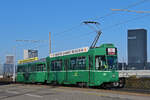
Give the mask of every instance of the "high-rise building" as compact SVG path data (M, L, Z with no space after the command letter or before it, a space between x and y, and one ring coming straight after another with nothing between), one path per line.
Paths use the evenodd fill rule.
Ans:
M128 63L129 69L144 69L146 67L147 59L147 30L143 29L131 29L133 30L128 30Z
M14 62L14 56L12 55L7 55L6 58L6 62L4 63L9 64L13 64Z
M12 76L14 71L14 64L10 64L4 63L4 65L2 66L4 66L3 70L3 74L7 76Z
M14 61L14 56L12 55L7 55L6 58L6 60L3 66L4 68L3 67L3 72L5 75L9 76L13 75Z

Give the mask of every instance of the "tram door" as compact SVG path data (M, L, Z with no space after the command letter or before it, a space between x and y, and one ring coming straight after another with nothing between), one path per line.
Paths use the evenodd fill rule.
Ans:
M47 79L46 79L49 83L50 81L50 63L51 62L47 61Z
M64 76L65 74L65 78L64 78L67 83L68 79L68 72L69 64L69 60L67 58L64 62L65 66L64 65L65 72Z
M89 77L88 75L89 79L88 78L89 82L88 81L89 85L91 83L93 79L92 80L93 76L92 78L93 74L91 70L93 70L93 56L89 55Z

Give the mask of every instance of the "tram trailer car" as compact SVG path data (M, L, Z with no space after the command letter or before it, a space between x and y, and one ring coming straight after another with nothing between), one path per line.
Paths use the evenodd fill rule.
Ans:
M118 72L116 71L117 65L117 50L113 44L104 44L99 47L94 48L90 49L86 48L82 48L56 53L50 55L50 57L47 57L45 62L36 62L26 64L22 64L18 65L17 76L16 82L30 83L48 83L67 84L76 84L80 86L112 86L114 82L118 82L119 78Z

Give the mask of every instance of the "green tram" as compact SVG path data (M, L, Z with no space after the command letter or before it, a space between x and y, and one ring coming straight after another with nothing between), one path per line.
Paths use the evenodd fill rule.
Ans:
M67 84L76 84L80 86L104 86L111 85L114 83L119 81L119 76L117 70L116 72L117 64L117 51L116 47L112 44L104 44L99 47L93 48L94 49L82 48L56 53L50 55L50 57L47 57L45 61L37 62L33 62L29 63L19 64L17 68L17 73L16 82L31 83L48 83Z

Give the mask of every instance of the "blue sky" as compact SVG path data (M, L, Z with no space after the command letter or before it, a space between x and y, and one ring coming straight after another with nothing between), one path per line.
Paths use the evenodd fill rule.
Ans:
M88 33L93 31L85 25L81 24L83 21L97 18L99 19L95 20L102 24L100 25L102 32L103 32L97 45L97 46L103 43L112 43L116 45L119 51L118 51L120 62L123 56L126 61L127 53L127 29L143 28L147 29L149 33L150 26L150 21L149 23L150 15L135 19L137 17L143 16L147 14L141 14L126 12L117 12L108 16L105 15L112 13L111 8L116 9L120 9L129 7L129 4L133 6L127 9L133 10L150 11L150 0L0 0L0 38L1 36L0 43L0 61L4 62L5 58L3 57L8 54L13 54L14 50L13 49L16 45L17 59L23 59L23 49L38 49L40 57L44 57L48 56L48 49L49 47L48 42L36 43L32 43L16 42L15 40L49 40L49 32L52 32L52 52L56 52L70 49L82 47L86 46L90 46L93 40L97 33ZM150 50L149 43L149 34L148 35L148 60L150 55L149 50ZM71 28L73 29L69 31L65 31ZM142 1L146 1L141 3L135 4ZM116 25L118 23L123 23L123 24ZM100 19L100 18L104 16L106 17Z

